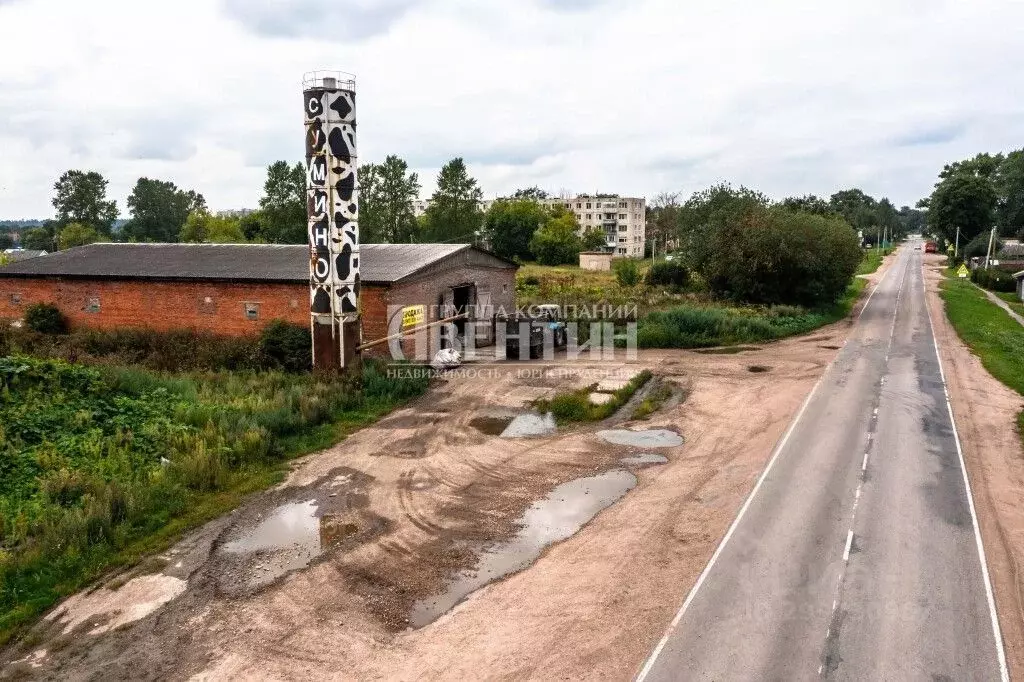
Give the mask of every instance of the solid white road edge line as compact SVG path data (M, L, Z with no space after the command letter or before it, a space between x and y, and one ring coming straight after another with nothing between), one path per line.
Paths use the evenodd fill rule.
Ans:
M976 543L982 570L984 585L989 608L997 652L1001 681L1008 682L1009 678L1003 640L999 623L982 537L973 499L973 495L951 404L939 348L930 311L924 273L924 259L921 258L921 279L926 311L932 335L948 412L951 422L956 448L960 462L975 534Z
M777 445L767 465L719 544L659 642L646 661L640 672L634 682L643 682L653 667L655 662L709 573L751 504L758 491L767 477L818 389L841 353L841 350L827 366L802 404L796 416ZM870 303L874 294L888 277L894 267L890 267L871 291L863 307L857 317L858 322Z

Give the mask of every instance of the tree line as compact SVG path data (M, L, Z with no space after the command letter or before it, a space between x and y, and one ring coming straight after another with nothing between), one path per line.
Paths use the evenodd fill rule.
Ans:
M928 231L934 236L952 244L959 238L961 252L967 251L969 256L986 249L990 231L995 227L999 236L1024 239L1024 148L1004 154L981 153L971 158L946 164L938 175L938 179L930 196L920 201L917 205L926 210Z

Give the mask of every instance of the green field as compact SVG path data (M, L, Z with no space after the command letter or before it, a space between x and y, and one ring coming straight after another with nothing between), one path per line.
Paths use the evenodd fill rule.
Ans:
M119 366L96 367L13 355L0 358L0 642L65 595L72 593L112 568L133 564L143 556L166 547L183 532L238 506L243 496L279 481L286 459L328 446L425 390L427 380L392 380L372 363L365 364L362 384L275 371L163 373Z

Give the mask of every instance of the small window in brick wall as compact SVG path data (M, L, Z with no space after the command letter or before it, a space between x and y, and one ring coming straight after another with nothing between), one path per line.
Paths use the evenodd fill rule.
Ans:
M217 307L216 303L211 296L205 296L199 300L199 312L202 314L209 314L211 315L216 313Z
M244 312L246 319L251 320L259 320L260 303L254 303L246 302L244 305Z
M97 297L90 297L86 299L85 312L90 313L100 313L100 299Z
M22 297L20 293L11 293L9 297L10 299L10 303L14 305L20 305L22 302Z

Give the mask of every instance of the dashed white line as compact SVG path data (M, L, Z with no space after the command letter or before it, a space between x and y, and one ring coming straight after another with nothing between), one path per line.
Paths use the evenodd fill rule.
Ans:
M862 471L866 471L868 463L869 457L869 453L865 452L862 465Z
M848 532L844 553L843 558L844 563L848 563L852 545L854 535L852 528Z

